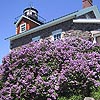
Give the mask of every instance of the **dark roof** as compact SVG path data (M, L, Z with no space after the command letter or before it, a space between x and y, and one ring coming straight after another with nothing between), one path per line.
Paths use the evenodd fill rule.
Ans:
M37 22L41 24L41 25L44 24L43 22L38 19L34 18L30 16L27 17L31 19L32 19L32 20Z
M73 12L72 12L62 16L49 21L44 24L49 23L56 20L67 16L75 13L79 11L78 10Z
M30 7L31 8L27 7L29 8L24 9L23 14L26 10L30 10L28 9L36 11L38 14L38 10L34 8Z

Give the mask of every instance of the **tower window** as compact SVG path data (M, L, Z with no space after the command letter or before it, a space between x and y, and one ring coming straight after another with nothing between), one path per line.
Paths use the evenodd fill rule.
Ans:
M26 23L22 24L20 26L20 33L27 31L26 30Z
M60 29L52 32L53 38L54 41L60 39L61 39L62 29Z

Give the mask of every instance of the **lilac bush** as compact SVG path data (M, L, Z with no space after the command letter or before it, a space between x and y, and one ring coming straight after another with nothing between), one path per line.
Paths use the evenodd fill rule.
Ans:
M12 50L6 57L4 57L2 66L0 70L0 74L2 74L1 84L2 82L2 84L0 88L0 100L57 100L58 97L63 97L61 96L69 97L75 94L81 94L84 96L89 96L91 92L92 88L96 88L100 86L100 46L92 43L92 42L77 38L76 39L70 38L71 39L68 38L63 40L59 40L52 42L45 40L41 42L33 42L16 49Z

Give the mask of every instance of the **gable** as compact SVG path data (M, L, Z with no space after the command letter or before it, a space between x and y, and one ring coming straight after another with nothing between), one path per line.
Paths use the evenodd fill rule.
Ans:
M23 15L22 15L18 21L17 21L15 25L16 25L16 28L18 26L20 22L24 19L24 21L27 20L37 24L39 25L41 24L37 22Z
M26 20L28 19L26 19L23 17L18 24L17 27L22 24L25 23L29 22Z
M21 25L25 24L26 28L25 26L25 31L27 31L35 27L39 26L37 23L33 22L32 21L27 19L24 17L22 17L18 24L16 28L16 34L22 33L21 29Z

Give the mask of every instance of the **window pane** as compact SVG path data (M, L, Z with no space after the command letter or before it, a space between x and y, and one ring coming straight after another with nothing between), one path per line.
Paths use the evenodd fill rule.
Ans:
M63 29L58 29L60 30L53 31L52 34L53 36L53 40L57 40L61 38L62 30Z
M57 34L57 39L60 39L61 38L61 34Z
M20 26L20 32L22 32L26 31L26 23L22 24Z
M54 40L56 40L57 39L57 35L54 35Z
M61 38L61 34L58 34L54 35L54 40L57 40Z

